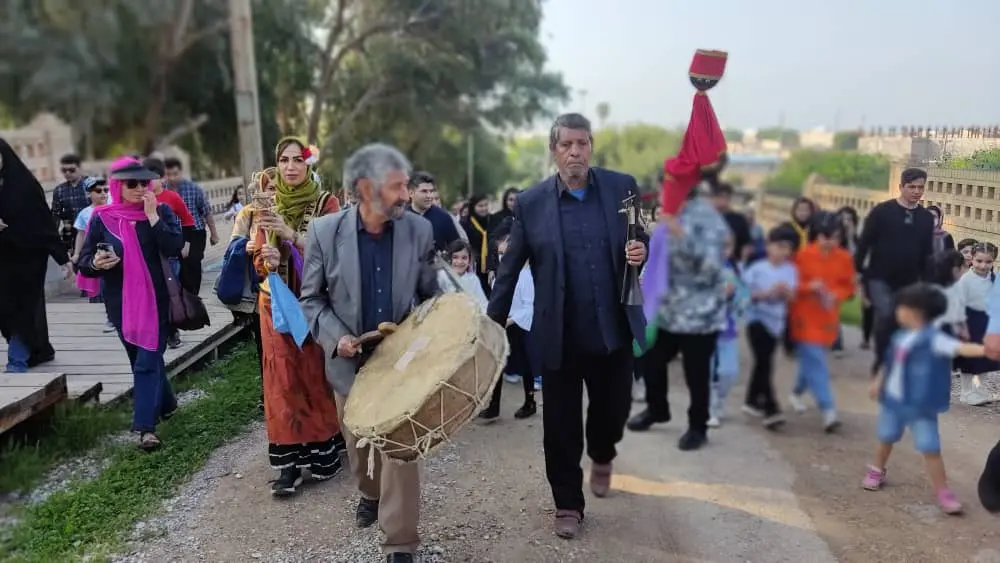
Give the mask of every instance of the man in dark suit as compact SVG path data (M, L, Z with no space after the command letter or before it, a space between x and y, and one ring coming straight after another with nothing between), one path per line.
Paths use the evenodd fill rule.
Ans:
M609 491L616 444L621 440L630 408L633 366L632 339L644 343L644 318L640 307L621 305L621 290L627 265L641 266L646 254L645 233L636 241L627 241L627 217L621 212L623 199L639 193L634 177L590 166L593 139L589 121L579 113L559 116L550 130L550 149L560 172L519 195L506 254L499 266L488 311L491 318L503 325L507 320L518 275L525 263L530 263L535 285L533 333L544 351L542 380L544 443L546 471L556 504L555 531L558 536L571 539L579 533L584 513L583 474L580 464L586 434L587 452L592 461L590 481L593 494L603 498ZM582 395L585 384L588 392L586 431L583 422Z

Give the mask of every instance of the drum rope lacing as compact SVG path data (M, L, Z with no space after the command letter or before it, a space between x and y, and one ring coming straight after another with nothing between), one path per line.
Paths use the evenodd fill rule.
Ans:
M384 436L359 437L356 446L358 450L368 447L367 475L369 479L374 479L376 462L376 450L393 463L402 464L411 462L392 457L391 453L414 451L417 459L424 459L443 444L451 442L450 437L442 430L461 417L467 423L488 404L488 398L492 395L493 387L481 398L443 380L436 392L441 393L442 388L448 388L471 400L471 408L462 409L451 417L445 418L444 401L440 401L440 425L436 428L432 428L413 420L411 413L407 413L404 418L409 424L414 436L417 436L416 443L410 445L391 440ZM479 389L480 379L480 367L477 354L473 354L474 389ZM492 378L498 380L505 361L496 361L497 372ZM505 357L509 352L509 342L504 337L501 355ZM480 310L476 315L480 320L484 314ZM495 361L504 359L493 355ZM425 432L420 435L418 430ZM499 383L495 381L494 386Z

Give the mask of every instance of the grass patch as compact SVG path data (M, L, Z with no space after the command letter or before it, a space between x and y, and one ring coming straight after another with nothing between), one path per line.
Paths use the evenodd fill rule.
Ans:
M40 504L26 508L21 515L21 520L0 543L0 560L32 562L76 560L85 554L98 555L111 553L122 544L136 522L157 512L163 499L172 497L177 487L201 467L213 451L242 432L257 415L259 392L258 364L254 353L245 345L228 357L187 378L183 387L204 389L207 393L205 397L184 408L157 429L165 445L159 452L144 455L132 444L109 447L110 464L97 478L53 495Z
M49 470L61 462L87 452L99 445L102 439L109 434L128 428L130 417L129 405L119 405L106 408L100 408L72 403L58 405L50 419L43 426L31 430L32 437L16 438L5 445L0 453L0 495L12 492L27 492L39 482Z
M857 298L842 302L840 313L840 319L842 324L854 326L860 326L862 322L862 309L861 300Z

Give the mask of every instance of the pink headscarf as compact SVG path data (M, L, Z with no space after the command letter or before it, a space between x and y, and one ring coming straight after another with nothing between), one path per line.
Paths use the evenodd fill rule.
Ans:
M158 313L154 286L136 232L136 222L147 221L143 203L127 203L122 196L123 181L109 177L108 184L112 203L95 209L92 216L99 218L110 233L121 241L124 252L122 259L123 273L122 316L122 335L125 341L150 351L158 351L160 339ZM120 157L112 163L111 173L130 165L142 164L132 157Z

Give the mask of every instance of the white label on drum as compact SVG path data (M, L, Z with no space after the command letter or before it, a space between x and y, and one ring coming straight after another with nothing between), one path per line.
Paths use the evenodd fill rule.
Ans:
M430 341L430 337L422 336L415 339L394 365L394 369L398 371L404 371L413 360L417 354L426 348Z

